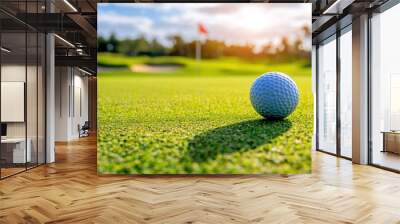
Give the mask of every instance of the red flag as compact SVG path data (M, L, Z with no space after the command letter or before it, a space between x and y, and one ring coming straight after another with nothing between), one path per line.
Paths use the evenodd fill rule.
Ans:
M198 32L201 34L207 34L208 32L204 25L201 23L199 23L198 26Z

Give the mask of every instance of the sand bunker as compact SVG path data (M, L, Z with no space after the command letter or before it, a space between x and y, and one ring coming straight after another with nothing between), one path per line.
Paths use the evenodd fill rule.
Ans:
M165 64L154 65L142 64L135 64L137 65L133 65L130 67L131 71L135 72L152 73L158 73L169 72L173 72L182 67L181 65Z

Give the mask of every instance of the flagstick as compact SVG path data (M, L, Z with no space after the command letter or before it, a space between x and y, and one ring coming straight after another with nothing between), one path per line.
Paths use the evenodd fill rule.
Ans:
M200 69L201 53L201 47L200 36L196 43L196 59L198 67L198 72L200 75Z

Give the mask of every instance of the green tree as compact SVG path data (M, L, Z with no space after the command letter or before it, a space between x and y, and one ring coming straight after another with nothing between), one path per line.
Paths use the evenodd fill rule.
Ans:
M185 43L182 37L178 35L174 35L169 38L173 43L173 46L170 53L173 56L184 56L185 54Z
M97 38L98 50L99 52L103 52L107 51L107 45L108 41L104 38L105 37L99 36L98 40Z
M107 51L110 52L117 52L119 42L115 34L116 33L112 33L109 38L108 40L107 47Z
M154 38L151 42L150 44L151 54L153 56L157 56L166 55L168 53L168 49L165 47Z

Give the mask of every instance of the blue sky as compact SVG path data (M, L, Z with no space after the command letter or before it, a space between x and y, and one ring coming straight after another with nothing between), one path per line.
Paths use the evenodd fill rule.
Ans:
M252 3L246 4L240 3L238 4L230 3L147 3L98 3L98 31L100 35L108 37L113 31L120 38L135 38L139 36L144 36L149 39L155 38L167 46L171 44L168 37L175 34L179 34L187 41L198 39L197 24L202 22L208 31L208 38L223 40L229 43L242 44L251 43L259 47L267 43L276 43L284 36L291 38L301 35L300 28L305 25L311 27L311 4L292 3L288 4L274 4Z

